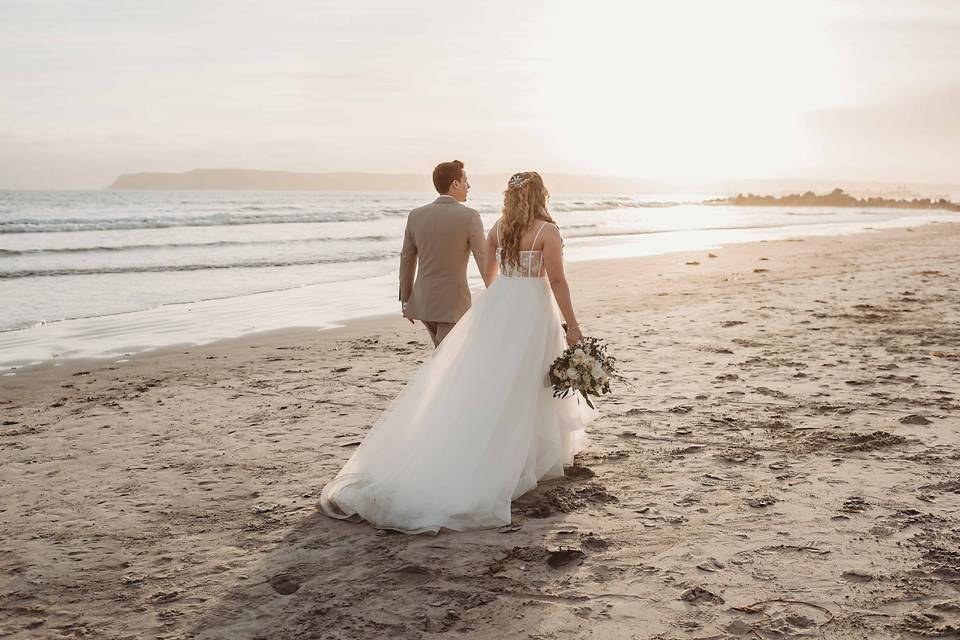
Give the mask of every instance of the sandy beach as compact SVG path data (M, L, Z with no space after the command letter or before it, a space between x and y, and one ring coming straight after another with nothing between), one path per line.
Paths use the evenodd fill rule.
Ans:
M937 223L911 229L727 246L719 250L571 264L569 275L584 332L607 339L631 382L597 404L603 415L590 429L591 444L564 479L547 482L514 503L513 526L478 532L407 536L325 517L314 507L321 491L431 348L425 329L391 316L357 321L335 330L293 329L131 357L129 361L89 360L39 366L0 379L0 637L134 639L493 638L865 638L960 637L960 224Z

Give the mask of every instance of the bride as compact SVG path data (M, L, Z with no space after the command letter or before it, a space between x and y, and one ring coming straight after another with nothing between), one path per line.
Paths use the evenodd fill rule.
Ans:
M561 233L546 209L548 194L539 173L523 172L510 177L501 217L488 232L484 279L491 284L422 365L378 420L341 470L322 490L319 507L335 519L359 516L377 528L412 533L438 533L441 528L459 531L497 527L511 523L511 502L536 486L539 480L563 476L563 469L588 442L584 427L598 415L575 396L554 398L547 373L553 360L582 337L564 273ZM564 334L560 313L568 326Z

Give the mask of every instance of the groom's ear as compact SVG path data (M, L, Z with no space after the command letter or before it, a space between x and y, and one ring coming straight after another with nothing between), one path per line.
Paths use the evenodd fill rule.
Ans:
M439 193L444 194L448 192L453 182L464 179L464 164L458 160L453 161L441 163L434 168L433 179L434 186Z

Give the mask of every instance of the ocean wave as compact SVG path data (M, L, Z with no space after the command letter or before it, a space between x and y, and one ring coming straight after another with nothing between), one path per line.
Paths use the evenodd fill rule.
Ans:
M817 226L823 223L817 221L805 222L792 222L757 224L679 228L649 229L621 229L614 228L603 230L586 232L568 231L575 228L579 225L565 225L561 227L562 232L565 237L581 238L627 236L633 236L674 233L689 233L705 231L739 231L755 229L768 229L793 227ZM599 225L586 225L587 227L594 228Z
M233 269L268 268L311 265L378 261L399 256L399 251L371 253L349 257L309 258L298 260L272 260L239 262L215 264L152 265L106 266L102 267L41 269L0 272L0 280L36 277L75 276L114 274L180 272Z
M248 204L239 208L239 210L244 211L300 211L304 210L304 207L291 205L282 206L278 205Z
M156 229L180 227L208 227L265 224L309 224L366 221L406 216L411 209L400 207L387 207L374 211L308 211L298 206L246 204L231 212L187 215L163 215L102 218L73 217L69 218L21 218L0 220L0 234ZM679 202L644 202L626 198L615 198L598 201L563 201L551 203L550 209L557 212L588 212L621 209L663 208L677 206ZM483 214L497 214L500 209L491 205L473 205Z
M570 202L555 202L550 204L549 209L554 211L561 212L600 211L616 209L649 208L662 208L678 206L681 202L648 202L638 201L631 199L609 199L595 202L576 201Z
M334 237L318 237L277 240L229 241L217 241L202 243L177 243L141 244L106 246L71 247L55 248L37 248L16 250L0 249L0 257L8 257L28 255L47 255L104 252L144 251L187 248L208 248L265 245L278 245L305 244L324 242L374 242L392 240L393 236L381 235L369 235L340 238Z
M235 226L239 225L350 222L372 220L403 216L410 212L406 209L389 208L374 212L322 212L286 213L273 215L265 214L222 213L190 216L107 218L94 219L88 218L65 218L0 220L0 234L18 233L72 232L83 231L147 229L181 227Z

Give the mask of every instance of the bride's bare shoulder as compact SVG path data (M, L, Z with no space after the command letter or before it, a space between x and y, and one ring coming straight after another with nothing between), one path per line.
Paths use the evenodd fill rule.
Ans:
M559 238L561 235L559 227L556 223L548 222L547 224L543 225L540 234L540 238Z

